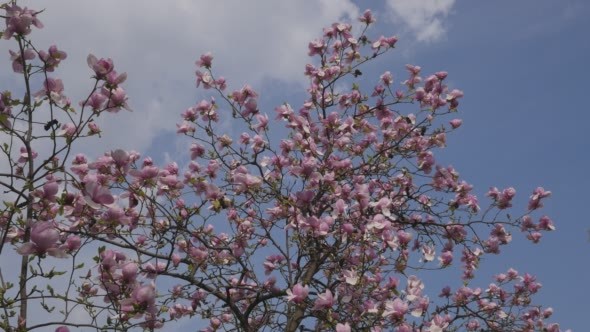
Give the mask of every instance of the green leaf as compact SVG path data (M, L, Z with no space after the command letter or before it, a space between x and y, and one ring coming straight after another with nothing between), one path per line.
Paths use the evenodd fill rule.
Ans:
M46 286L50 293L50 295L54 296L55 294L55 292L53 288L49 285Z

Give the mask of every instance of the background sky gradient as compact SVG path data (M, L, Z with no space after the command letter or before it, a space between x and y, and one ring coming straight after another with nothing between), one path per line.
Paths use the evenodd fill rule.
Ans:
M544 286L535 302L555 308L553 320L575 331L585 331L590 307L590 252L587 190L590 186L587 173L590 168L588 128L590 121L590 37L590 4L585 0L524 0L518 1L390 0L371 7L379 21L369 35L397 35L400 39L394 51L376 61L363 75L368 84L376 82L382 72L390 70L398 82L406 76L404 64L421 65L425 73L448 70L450 86L465 91L458 116L464 119L463 126L448 138L448 149L436 152L438 162L453 165L465 180L475 185L482 207L490 201L483 196L490 186L517 188L515 211L524 211L528 197L535 187L542 186L554 193L542 210L554 220L558 231L545 235L540 244L534 245L514 233L514 243L499 256L486 259L479 273L482 287L486 287L494 274L506 271L509 267L536 275ZM133 112L99 117L104 139L91 141L80 150L93 157L116 148L133 149L163 162L184 154L189 142L174 135L181 112L206 95L195 88L194 63L203 52L211 51L214 55L214 71L228 78L231 89L249 82L261 95L261 110L273 117L274 106L288 101L296 110L305 98L304 65L308 62L307 43L321 34L322 28L340 19L353 20L365 9L366 2L343 0L300 1L139 1L102 0L98 3L72 0L38 0L21 2L36 9L47 8L40 18L45 25L44 30L33 30L37 46L44 48L54 44L68 53L68 58L53 75L63 79L67 95L76 103L86 96L91 86L91 73L86 64L87 54L112 58L118 71L126 71L129 77L125 85ZM14 44L2 40L0 44L0 90L18 90L18 76L10 72L8 51Z

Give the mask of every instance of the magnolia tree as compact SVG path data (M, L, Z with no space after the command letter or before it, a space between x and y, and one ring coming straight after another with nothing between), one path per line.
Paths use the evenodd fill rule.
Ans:
M96 117L113 117L126 106L125 75L116 71L111 59L88 55L89 90L86 98L74 102L65 95L63 83L54 72L68 56L57 46L41 49L33 43L30 33L43 27L37 10L19 7L14 1L3 5L3 44L9 45L13 71L20 76L20 87L2 92L0 100L0 126L3 156L0 184L4 190L0 224L0 252L4 261L18 260L0 267L0 326L4 331L147 330L178 326L174 321L191 320L207 331L559 331L559 325L547 322L553 310L536 305L532 297L541 287L534 277L512 269L499 273L488 283L479 287L473 279L482 259L512 242L511 232L523 232L533 244L554 227L549 217L535 214L550 192L538 187L531 195L527 210L515 218L503 211L510 208L516 190L491 188L483 209L470 186L453 167L437 164L433 151L445 146L446 135L462 125L455 115L463 92L446 87L446 71L423 76L419 66L407 65L408 76L398 81L388 70L373 80L375 85L366 90L360 84L361 67L395 48L396 37L370 37L365 32L376 21L369 10L360 17L360 34L355 34L351 24L335 23L323 31L322 37L309 43L310 63L304 69L309 81L306 99L293 107L288 104L279 105L271 116L257 106L258 93L248 85L236 91L226 91L226 80L213 71L213 56L207 52L197 61L196 84L213 95L182 112L177 131L191 142L184 167L173 163L161 166L133 151L113 150L94 160L72 151L79 143L100 139ZM454 269L459 273L443 289L427 289L422 278L437 269ZM244 129L239 135L224 132L223 119L231 119L233 128Z

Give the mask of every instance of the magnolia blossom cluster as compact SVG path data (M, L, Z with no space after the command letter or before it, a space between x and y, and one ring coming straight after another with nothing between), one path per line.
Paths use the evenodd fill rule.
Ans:
M449 127L439 127L439 118L456 112L463 92L446 87L447 72L440 72L422 77L420 66L407 65L409 77L401 82L405 89L395 89L393 74L385 71L369 97L354 86L350 91L331 88L335 82L360 75L357 67L395 46L396 37L382 37L371 43L365 35L354 39L350 24L335 24L324 31L324 36L309 43L309 55L320 59L306 66L305 73L310 78L309 97L296 112L288 103L275 108L276 120L282 120L289 131L288 137L273 145L267 138L268 117L258 109L257 93L248 85L224 97L225 79L218 81L213 73L213 57L209 52L198 60L197 85L218 91L228 104L234 118L240 118L252 132L243 132L236 138L215 130L220 117L215 99L201 101L185 111L178 131L198 141L191 146L191 174L187 183L211 203L209 209L217 213L224 211L235 230L233 238L223 234L224 241L233 241L234 257L224 258L228 264L239 264L242 256L260 245L276 249L263 263L265 285L271 282L274 288L260 288L261 296L276 297L277 278L287 284L283 297L290 313L283 326L288 329L302 323L302 317L316 317L318 325L342 331L369 328L375 332L392 326L398 331L411 331L417 325L431 331L442 331L454 324L474 331L483 328L500 330L528 317L507 314L514 307L529 305L517 299L530 297L540 286L516 287L519 291L503 293L501 299L479 290L468 299L448 295L448 306L432 306L433 300L422 293L424 285L415 275L408 279L407 288L398 290L399 279L382 271L404 272L421 268L410 259L417 253L422 264L437 263L440 268L452 267L455 254L459 250L465 283L474 278L483 255L500 253L500 247L513 241L507 226L519 228L535 243L541 231L555 229L550 219L543 216L536 225L529 215L503 223L484 221L491 226L487 239L476 226L481 205L470 184L461 179L454 167L437 164L433 150L446 146L446 134L460 127L463 122L455 117L448 121ZM509 188L500 193L496 188L488 193L497 209L510 209L516 190ZM285 231L298 251L290 255L268 235ZM481 312L477 318L461 320L450 314L453 310L470 310L476 303ZM417 113L402 113L404 103L416 103L420 108ZM548 194L537 189L530 200L538 205ZM271 204L261 216L251 207L262 202ZM360 21L370 24L375 19L366 11ZM372 53L365 57L360 50L368 44ZM206 245L208 258L219 256ZM541 327L546 316L533 324ZM302 272L293 280L293 269ZM558 325L542 325L553 331ZM255 311L255 301L247 311ZM372 325L367 325L366 317L371 317ZM212 152L216 159L208 157L207 151ZM228 176L218 179L220 171ZM245 278L257 280L250 273ZM268 202L268 194L276 197ZM503 322L494 323L498 316Z
M81 241L79 237L75 235L66 237L65 240L60 239L60 232L54 223L47 221L40 221L33 224L31 227L30 241L24 244L17 249L17 252L22 255L29 255L33 254L43 256L46 254L60 258L67 257L67 253L74 252L80 247Z
M104 302L115 303L120 309L119 319L123 320L144 317L144 327L155 328L162 327L162 324L156 317L158 309L156 306L156 289L153 283L145 283L139 282L140 267L135 262L128 260L125 254L107 249L100 253L99 268L99 279L101 288L105 289ZM154 267L150 264L142 269L144 271ZM146 273L146 277L150 278L150 274ZM90 294L97 291L91 290Z
M99 213L116 215L115 198L98 178L91 176L84 182L78 182L66 171L65 164L73 143L81 137L98 134L101 130L92 119L102 111L115 112L126 105L127 96L119 85L125 81L126 75L115 73L111 60L97 59L92 55L88 57L89 66L95 71L98 88L93 88L92 99L94 113L76 110L66 95L63 80L52 75L69 56L55 44L46 49L35 47L30 37L34 27L39 29L44 26L38 18L40 11L18 6L15 1L0 5L4 12L5 26L1 32L3 39L15 44L17 50L9 49L8 53L13 72L25 82L23 95L20 99L17 93L6 91L0 92L0 129L9 143L3 146L3 152L11 169L1 175L3 190L6 195L0 221L0 252L4 253L12 245L23 258L20 280L15 288L11 282L2 282L0 301L2 308L12 307L9 316L1 315L0 326L3 330L13 330L11 324L12 316L17 321L14 328L27 331L27 307L31 308L36 299L62 299L67 312L72 310L68 304L77 298L70 293L59 297L52 286L56 279L66 273L52 266L50 257L75 260L83 246L90 242L87 234L82 233L85 226L95 221L94 212L109 205L113 211ZM15 317L14 305L22 311ZM58 331L68 331L67 326L60 326ZM89 99L80 103L82 107L87 106ZM85 284L80 286L82 290L89 285ZM53 310L48 306L44 306L49 311ZM37 150L40 145L45 148Z
M83 106L90 106L94 112L99 112L103 110L116 113L122 109L130 110L127 101L127 95L124 89L119 85L127 79L127 74L123 73L119 74L114 68L113 62L110 58L106 59L103 58L99 59L91 53L87 58L88 66L94 71L96 79L102 83L102 87L96 91L85 101L80 104Z
M356 36L351 23L334 23L307 46L312 59L303 72L309 80L306 99L295 108L287 103L277 106L270 117L259 102L260 93L248 84L228 93L226 79L213 73L214 55L205 52L197 61L196 84L214 94L183 111L176 131L190 140L185 163L170 162L163 167L136 152L117 149L91 160L83 154L69 156L70 149L86 125L91 136L101 131L91 120L104 111L115 113L129 105L122 85L127 75L116 72L112 60L89 55L87 61L97 85L79 107L92 110L88 116L59 125L53 122L35 130L52 131L53 135L37 135L64 144L52 152L34 150L28 140L14 158L16 181L28 182L14 204L0 214L5 242L14 244L26 267L18 293L0 292L0 303L16 303L22 308L35 299L50 298L64 304L64 319L48 324L64 332L76 323L104 330L157 329L172 321L197 317L208 325L200 331L242 330L321 331L508 331L559 330L559 326L548 322L553 310L536 305L532 299L542 286L533 276L512 269L497 276L488 287L476 287L473 280L485 255L496 254L513 241L512 232L521 231L536 244L544 232L556 229L548 216L534 216L550 193L539 186L531 195L526 214L507 220L494 212L512 208L516 189L489 189L490 206L483 209L472 185L461 178L456 168L438 163L435 150L446 147L448 134L463 125L456 115L463 92L448 87L446 71L424 74L420 66L406 65L406 78L384 71L368 89L360 78L366 65L396 47L397 36L371 38L364 30ZM75 261L85 248L98 249L91 267L74 264L66 296L31 288L26 282L50 281L57 273L45 273L32 264L51 265L53 257ZM10 53L13 70L28 79L34 67L44 73L53 72L68 55L53 45L45 52L32 47ZM7 4L5 38L21 42L39 22L34 11ZM65 95L62 80L46 76L36 100L69 112L73 107ZM424 272L454 267L461 269L462 279L450 280L437 297L428 286ZM26 104L3 93L0 99L1 130L13 134L13 105ZM0 312L0 328L27 327L26 310L16 319ZM82 323L68 321L74 307L86 308L90 319ZM376 19L368 10L358 19L367 29ZM233 119L233 131L226 132L226 120Z
M3 7L6 13L5 15L6 27L2 34L3 39L7 40L15 36L25 36L31 34L31 26L34 26L39 29L43 28L41 21L37 18L38 12L35 11L26 7L22 8L15 3L10 4L5 4Z

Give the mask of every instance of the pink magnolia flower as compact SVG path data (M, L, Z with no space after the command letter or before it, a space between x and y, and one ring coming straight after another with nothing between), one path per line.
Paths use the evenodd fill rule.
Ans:
M433 319L431 320L429 329L427 330L430 332L443 332L448 325L449 325L450 316L447 316L435 315Z
M191 146L190 150L191 154L191 160L193 160L204 155L205 151L205 148L199 144L193 143Z
M429 305L430 304L429 299L426 295L425 297L418 298L417 300L413 302L413 307L411 313L411 315L415 317L419 317L423 315L427 310Z
M81 107L82 106L89 106L95 111L101 110L105 106L105 102L109 98L103 94L99 92L94 92L86 101L80 102Z
M359 21L364 23L368 25L372 23L376 22L376 20L373 15L371 11L368 8L359 19Z
M408 232L402 231L404 230L400 230L398 231L397 232L397 237L399 241L399 242L402 246L406 245L410 242L412 238L412 234Z
M516 193L515 189L511 187L505 189L501 192L495 187L493 187L488 191L487 196L491 197L496 203L496 206L500 209L504 209L508 208L512 206L511 202L514 197Z
M379 49L382 47L389 48L394 47L398 40L399 39L395 36L387 37L381 36L379 39L372 44L372 48L375 49Z
M101 133L101 129L99 127L96 123L97 122L90 122L88 125L89 130L88 135L94 135L99 134Z
M439 297L444 297L449 298L451 295L451 290L450 286L446 286L441 290L441 294L440 292Z
M77 130L76 126L72 123L67 123L62 125L61 130L58 134L58 135L68 137L70 138L76 135Z
M548 318L553 314L553 308L549 307L549 308L544 309L542 313L543 318L547 319Z
M196 82L196 86L199 87L202 83L204 89L209 89L215 86L216 83L210 73L206 72L204 73L200 71L196 71L197 80Z
M336 326L336 332L351 332L351 328L349 324L347 323L341 324L343 323L338 323Z
M81 244L81 239L79 236L75 235L71 235L66 239L65 246L68 252L71 252L76 250L80 248Z
M115 113L119 112L121 108L125 109L129 111L132 111L127 102L128 98L125 90L121 87L117 87L112 89L108 89L103 87L101 93L108 98L108 102L106 107L106 111Z
M257 114L259 111L258 106L258 102L256 98L248 98L243 104L244 108L241 113L244 117L247 117L253 114Z
M177 128L177 133L182 134L186 134L188 135L194 133L196 130L195 126L194 126L190 123L185 121L181 124L176 124Z
M210 324L213 329L216 330L220 327L221 323L221 320L215 317L214 317L210 319Z
M262 183L262 179L249 173L246 167L240 165L231 175L231 179L234 186L234 190L236 193L240 193L258 188Z
M106 59L103 58L99 59L95 56L93 54L89 54L87 58L87 63L90 68L94 71L98 79L104 79L114 68L113 62L110 58Z
M48 181L43 185L42 189L37 190L35 195L39 197L41 200L45 200L51 202L55 202L56 200L56 195L59 189L59 185L56 180L52 177L45 177Z
M121 307L123 311L130 312L134 312L139 309L143 312L151 313L155 313L157 309L155 305L156 294L155 287L152 283L147 285L141 285L136 287L131 294L131 298L121 301Z
M451 264L453 259L453 255L452 251L448 251L448 250L442 252L438 259L439 259L441 266L445 267Z
M413 275L408 278L407 282L407 286L406 290L407 294L406 299L410 301L413 301L422 296L422 290L424 289L424 285L421 280L417 277Z
M179 254L175 253L174 253L171 258L171 260L173 264L174 267L178 267L182 259L181 258Z
M124 210L117 206L111 206L103 213L101 217L104 222L112 225L113 226L122 225L126 225L130 223L130 218L126 215Z
M43 88L33 95L38 98L48 95L51 100L57 103L64 102L68 99L63 95L64 87L62 80L60 79L47 78L43 84Z
M342 274L342 276L344 280L347 284L354 285L355 285L358 283L359 279L358 273L354 270L344 270Z
M438 79L442 81L443 80L448 76L448 72L444 71L439 71L434 74Z
M406 68L410 73L411 75L415 75L414 76L419 74L421 70L421 67L419 66L412 65L407 63Z
M314 41L309 42L308 47L309 51L308 54L309 56L313 56L317 54L321 55L326 47L326 46L323 40L319 39L312 40Z
M455 129L461 126L462 124L462 120L460 119L454 119L450 121L450 124L453 129Z
M328 309L332 307L335 304L336 300L332 293L328 288L325 293L321 294L319 294L316 300L314 305L313 310L317 310Z
M538 243L542 237L542 233L538 232L533 232L527 235L527 239L528 239L534 243Z
M541 230L552 231L556 229L554 225L552 220L547 216L542 216L539 220L539 227Z
M20 155L18 160L16 160L20 163L26 163L29 159L29 155L27 151L26 147L21 147L20 150ZM34 159L38 156L38 153L35 151L31 149L31 158Z
M207 100L204 99L202 100L193 107L201 114L205 114L209 112L214 106L215 105Z
M225 148L231 146L231 145L233 142L232 138L225 134L220 137L218 137L218 144L220 148Z
M36 17L37 13L34 11L26 7L22 8L14 4L11 5L6 5L5 9L6 11L6 28L2 34L2 37L7 40L11 38L14 34L21 35L28 35L31 31L31 25L32 25L40 29L44 27L40 20Z
M156 264L154 264L150 262L150 263L145 264L142 266L142 270L147 278L151 279L155 279L157 275L165 271L167 264L164 262L156 262Z
M415 330L409 325L405 323L401 324L402 325L397 326L395 332L414 332Z
M191 259L198 263L205 261L208 257L209 253L206 248L202 247L197 248L195 247L191 247L188 253Z
M348 207L348 206L344 200L339 198L333 206L334 212L334 216L340 216L344 214Z
M383 317L389 317L395 320L402 320L405 315L408 311L408 304L399 298L397 298L392 301L387 301L385 304L385 309L383 313Z
M123 253L109 249L107 249L100 254L100 260L101 258L100 264L102 271L111 271L119 267L120 263L124 262L126 260L126 256Z
M120 74L118 73L114 70L113 70L107 74L105 79L107 84L107 86L116 87L127 79L127 73L124 73L126 72Z
M366 228L367 226L367 230L371 231L375 230L378 233L382 230L391 228L391 222L382 214L376 214L372 219L371 221L367 223Z
M114 203L114 198L108 189L99 184L96 180L91 180L93 181L86 182L84 186L84 198L86 203L93 208L98 209L103 205L108 205Z
M516 270L512 268L510 268L507 272L507 277L509 280L513 280L517 278L519 274L520 273Z
M41 256L48 254L52 256L61 258L65 257L65 250L58 247L59 242L59 231L54 227L53 222L37 222L31 227L30 242L27 242L17 249L17 252L22 255L30 255L35 254Z
M480 329L480 325L479 321L473 319L469 321L466 326L467 331L476 331Z
M197 66L201 67L210 68L212 64L213 55L209 52L206 53L200 56L200 59L196 62Z
M390 199L387 197L381 197L378 202L373 202L369 203L369 206L374 208L374 210L383 214L384 216L389 217L391 216L390 207L392 203Z
M429 262L434 260L436 252L435 253L435 248L431 245L423 245L421 249L423 255L424 261Z
M532 196L531 194L530 199L528 205L528 209L531 210L539 209L539 208L543 207L543 205L541 201L542 199L550 196L551 195L551 191L546 191L543 187L539 187L534 190Z
M67 53L63 51L58 50L57 45L51 45L47 52L43 50L39 51L39 56L41 60L45 63L46 70L50 72L54 71L54 68L58 66L61 61L67 58Z
M251 147L253 151L257 153L263 150L268 144L263 138L263 137L257 134L252 139L252 143Z
M384 84L388 86L392 84L393 82L393 77L391 73L392 72L387 71L381 75L380 78L380 79L383 83Z
M307 286L303 286L299 283L298 283L293 286L293 288L286 291L287 295L286 297L287 301L292 302L299 304L303 302L307 297L309 292L309 287Z
M267 130L269 120L268 115L264 114L265 115L259 114L258 115L257 113L256 118L258 121L258 123L254 125L253 129L257 132L263 131Z
M464 95L462 91L460 90L454 89L446 96L446 100L449 104L449 109L455 109L459 106L458 99L460 99Z
M131 159L129 153L124 150L120 149L116 149L118 150L112 151L110 155L113 160L115 164L118 168L122 168L124 169L128 167L131 161Z
M10 59L12 60L12 67L14 72L18 73L22 73L24 72L23 61L30 60L34 59L36 55L33 49L25 49L24 54L24 55L19 52L18 53L11 50L9 50L9 54L11 55Z

